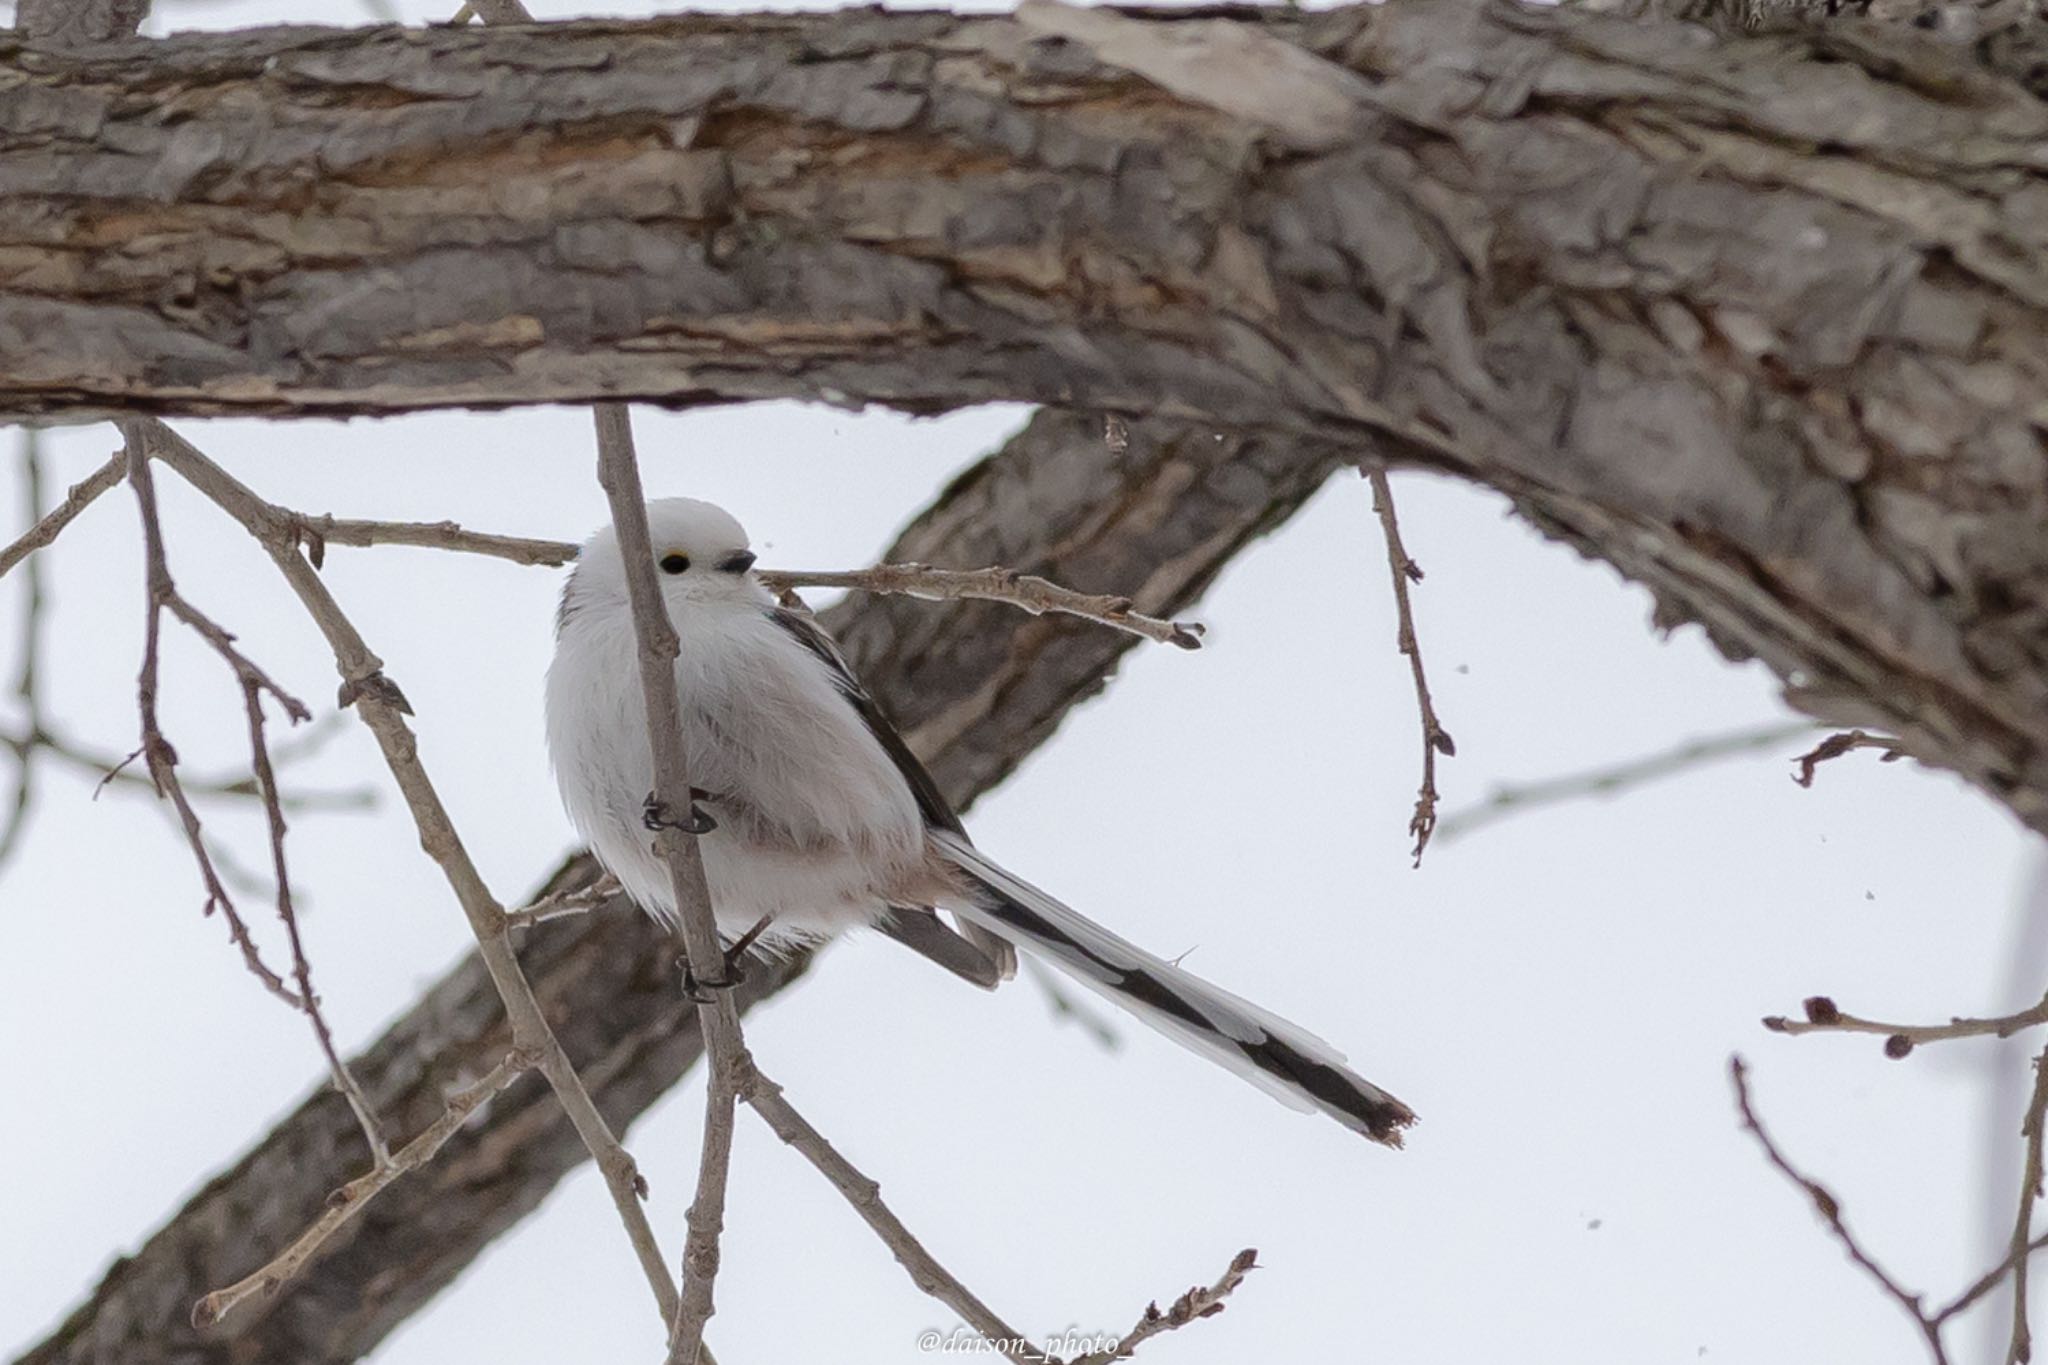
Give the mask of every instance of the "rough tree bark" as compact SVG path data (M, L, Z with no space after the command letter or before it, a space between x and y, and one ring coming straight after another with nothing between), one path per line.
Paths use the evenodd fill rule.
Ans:
M1955 44L1864 23L1725 41L1692 24L1460 0L1408 0L1326 13L1068 11L1036 2L1012 18L854 12L475 30L269 30L108 45L78 56L13 48L0 109L0 408L38 412L366 412L630 395L673 404L785 395L931 411L1001 397L1209 420L1244 430L1378 441L1382 452L1502 488L1538 523L1656 590L1669 620L1700 620L1729 653L1764 657L1800 706L1826 719L1887 729L2048 830L2048 106Z
M211 1331L193 1330L187 1317L197 1296L251 1272L316 1216L329 1192L362 1170L363 1141L345 1102L324 1089L202 1190L134 1255L117 1263L91 1297L18 1365L221 1365L239 1361L342 1362L359 1358L449 1282L483 1247L531 1210L587 1154L543 1085L531 1076L495 1100L425 1169L394 1184L275 1302L245 1308ZM899 539L890 556L963 567L999 562L1089 587L1132 591L1141 610L1184 608L1244 544L1292 513L1337 465L1334 452L1313 443L1253 441L1167 420L1132 424L1127 450L1107 451L1100 417L1042 412L998 454L966 473ZM1004 777L1077 702L1097 692L1133 638L1068 618L1034 617L994 604L946 605L886 598L847 604L827 617L859 669L953 800L963 804ZM670 937L624 904L586 915L537 927L521 947L521 960L564 1044L613 1128L622 1129L698 1060L696 1017L677 997ZM411 1134L440 1114L447 1091L498 1061L508 1045L501 1005L474 957L441 981L351 1067L395 1134ZM808 969L802 960L751 971L739 995L745 1007L779 991ZM596 869L578 857L551 880L550 889L586 883Z

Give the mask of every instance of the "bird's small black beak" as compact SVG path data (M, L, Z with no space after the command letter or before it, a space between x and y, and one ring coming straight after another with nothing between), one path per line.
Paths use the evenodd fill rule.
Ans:
M752 552L743 550L732 554L719 561L716 567L723 572L738 574L747 572L756 562L756 555Z

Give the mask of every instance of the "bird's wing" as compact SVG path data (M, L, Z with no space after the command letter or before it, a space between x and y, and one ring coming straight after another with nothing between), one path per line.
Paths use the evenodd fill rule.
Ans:
M778 606L766 609L769 618L826 666L841 694L848 700L905 780L928 827L967 838L960 820L925 768L876 701L854 675L835 641L807 612Z
M769 618L827 667L838 691L851 705L907 784L928 830L945 833L961 843L972 845L960 820L934 780L874 698L857 679L834 640L806 611L776 606L768 609ZM977 924L963 923L959 934L948 928L927 908L894 908L876 925L882 932L975 984L989 987L1016 974L1016 951L1008 941Z

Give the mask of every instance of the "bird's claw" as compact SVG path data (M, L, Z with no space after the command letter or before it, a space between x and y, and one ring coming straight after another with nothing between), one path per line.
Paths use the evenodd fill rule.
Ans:
M710 795L701 789L693 788L687 818L676 820L655 793L649 793L643 805L643 823L648 830L657 831L665 828L674 829L693 835L707 834L717 828L717 821L697 803Z
M734 989L747 978L740 965L743 956L772 921L772 916L765 916L722 953L721 980L703 981L695 975L686 956L678 960L684 997L697 1005L713 1003L715 992Z
M723 979L715 981L704 981L696 976L686 959L680 960L682 995L691 1003L701 1005L713 1003L718 992L734 989L744 981L744 974L738 970L728 955L723 964Z

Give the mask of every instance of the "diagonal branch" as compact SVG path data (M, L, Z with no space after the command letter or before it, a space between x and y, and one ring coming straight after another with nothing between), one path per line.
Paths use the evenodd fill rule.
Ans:
M1618 796L1647 784L1689 772L1709 763L1766 750L1813 731L1810 723L1782 721L1686 739L1667 749L1587 770L1494 787L1481 799L1445 815L1437 833L1446 844L1511 816L1582 798Z
M70 488L64 500L34 523L27 531L0 551L0 577L5 575L35 551L51 544L69 523L102 494L121 481L126 469L126 452L118 452L85 479ZM35 428L29 428L28 440L33 441Z
M1189 650L1200 648L1204 627L1198 623L1166 620L1135 611L1128 596L1082 593L1035 575L1020 574L1000 566L958 571L915 563L883 563L867 569L847 571L763 570L758 576L769 588L784 592L805 586L848 589L873 593L900 594L934 601L979 600L1002 602L1034 614L1061 613L1092 621L1154 641Z
M1770 1164L1789 1181L1800 1188L1851 1260L1871 1278L1893 1302L1914 1319L1935 1365L1950 1365L1941 1334L1941 1319L1925 1313L1924 1296L1906 1290L1859 1242L1844 1221L1839 1200L1823 1185L1799 1171L1779 1148L1753 1109L1746 1064L1739 1056L1730 1058L1729 1069L1742 1126L1754 1136Z
M751 1068L742 1079L741 1095L761 1115L781 1140L805 1156L835 1187L905 1269L917 1287L954 1310L983 1337L982 1349L992 1349L1019 1365L1044 1365L1052 1359L994 1312L925 1248L880 1197L880 1185L853 1165L787 1101L780 1086Z
M405 719L411 708L320 578L296 549L287 518L158 421L140 421L130 443L139 435L156 458L162 459L245 527L271 557L333 648L345 705L353 705L372 733L415 820L423 849L440 866L463 911L510 1021L515 1049L530 1053L596 1162L652 1290L665 1324L675 1317L676 1293L643 1208L644 1182L598 1110L548 1022L509 945L504 910L485 886L419 758L416 740Z
M476 1111L532 1068L535 1059L514 1051L478 1081L450 1098L444 1114L396 1153L332 1193L319 1217L296 1239L246 1278L201 1297L192 1311L196 1325L214 1325L248 1301L271 1297L302 1272L337 1233L365 1212L373 1200L394 1181L425 1166Z

